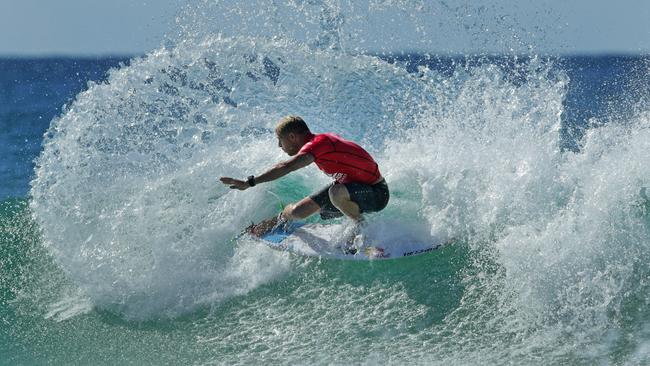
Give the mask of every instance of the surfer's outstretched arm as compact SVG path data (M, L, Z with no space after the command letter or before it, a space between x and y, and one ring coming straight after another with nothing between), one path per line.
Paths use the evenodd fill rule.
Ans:
M277 164L265 172L258 176L252 176L247 180L240 180L228 177L221 177L220 180L223 184L229 185L231 189L245 190L257 184L273 181L291 172L302 168L312 163L315 160L311 154L299 154L284 162Z

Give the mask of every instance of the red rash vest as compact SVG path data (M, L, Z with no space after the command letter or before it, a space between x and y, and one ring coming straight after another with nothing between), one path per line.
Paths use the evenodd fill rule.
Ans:
M367 151L355 143L344 139L339 136L332 133L316 134L309 134L308 141L299 151L297 155L309 153L314 157L314 161L320 170L333 178L339 183L343 184L348 183L359 183L371 185L380 179L381 175L377 164Z

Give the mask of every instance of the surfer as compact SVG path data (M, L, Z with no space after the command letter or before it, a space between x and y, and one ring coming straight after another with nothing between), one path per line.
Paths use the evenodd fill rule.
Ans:
M220 181L233 189L245 190L258 184L273 181L291 172L315 163L320 170L335 180L319 191L295 203L287 205L279 215L248 227L247 231L254 235L259 236L291 220L301 220L319 212L322 219L326 220L345 215L353 221L352 229L345 235L345 242L351 244L363 223L363 213L376 212L385 208L389 200L389 189L379 170L378 165L368 152L358 145L332 133L313 134L300 116L288 116L280 120L275 130L279 147L292 158L277 164L258 176L252 175L245 180L240 180L228 177L221 177Z

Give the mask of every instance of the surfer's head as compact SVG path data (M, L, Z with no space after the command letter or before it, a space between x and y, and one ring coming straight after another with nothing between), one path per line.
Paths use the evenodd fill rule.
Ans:
M290 156L296 155L303 145L307 142L308 138L311 134L309 128L305 122L301 117L292 115L282 118L279 122L275 130L279 146Z

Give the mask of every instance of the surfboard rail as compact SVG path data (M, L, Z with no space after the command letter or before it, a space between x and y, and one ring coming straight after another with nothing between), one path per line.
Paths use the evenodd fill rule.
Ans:
M260 241L272 249L289 252L304 256L351 260L383 260L417 256L428 253L440 248L449 241L432 240L428 241L412 236L406 231L400 235L383 236L375 230L372 226L363 232L363 244L356 246L345 246L338 242L343 224L329 224L294 222L284 226L277 227L259 237Z

